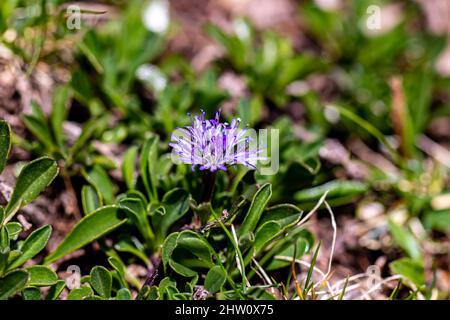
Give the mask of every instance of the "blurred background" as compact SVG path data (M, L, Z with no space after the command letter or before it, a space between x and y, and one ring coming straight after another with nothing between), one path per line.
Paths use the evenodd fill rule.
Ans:
M187 112L197 113L203 108L209 115L221 108L225 120L240 116L244 123L256 128L275 128L280 130L280 172L274 176L255 176L257 183L272 182L274 191L272 203L291 202L306 210L313 207L325 190L336 217L338 229L333 265L337 279L367 271L368 266L377 265L383 278L392 273L404 275L416 286L425 286L423 293L427 298L448 299L450 290L450 77L450 0L304 0L216 0L90 1L70 2L54 0L29 1L8 0L0 2L0 118L6 119L13 128L15 145L9 165L0 182L0 198L8 193L21 162L46 153L55 157L63 168L61 178L36 203L25 208L21 219L33 225L52 224L54 228L53 248L81 215L79 190L88 178L105 178L111 186L105 193L110 199L125 187L119 166L127 149L140 143L152 133L161 136L161 153L170 151L166 145L174 128L190 123ZM316 238L324 242L318 265L326 269L333 232L327 212L320 212L310 225ZM62 140L54 142L46 131L54 105L64 105L66 110ZM175 177L164 188L172 187L180 180ZM63 143L74 147L70 152L64 148ZM83 252L70 258L82 259ZM79 136L86 137L77 145ZM160 169L162 175L170 169Z

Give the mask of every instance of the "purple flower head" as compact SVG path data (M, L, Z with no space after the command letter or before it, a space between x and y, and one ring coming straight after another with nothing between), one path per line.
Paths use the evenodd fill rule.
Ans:
M256 141L248 133L247 129L239 129L240 119L233 119L231 124L220 122L220 111L216 112L214 118L209 120L205 119L205 112L202 110L200 115L195 115L192 119L192 125L178 128L172 133L170 146L173 148L178 160L184 163L192 165L192 171L198 164L200 170L209 170L214 173L217 170L227 170L227 166L241 164L252 169L256 169L256 162L259 160L266 160L266 158L259 155L266 149L256 147Z

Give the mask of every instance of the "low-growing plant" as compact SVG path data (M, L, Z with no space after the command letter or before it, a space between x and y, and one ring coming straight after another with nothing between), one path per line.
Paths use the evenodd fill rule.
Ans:
M283 253L287 255L295 252L298 259L313 247L313 237L303 228L297 227L302 217L302 210L291 204L268 205L272 195L272 185L264 184L242 197L236 192L228 193L225 185L238 184L242 176L227 177L228 170L217 172L217 180L229 180L226 184L218 183L210 199L204 197L204 193L208 194L212 185L204 185L200 193L194 189L200 188L198 182L191 186L181 184L182 188L173 186L185 181L187 171L183 165L174 169L168 154L158 155L158 137L151 137L142 148L139 163L139 175L134 174L134 167L138 153L136 148L130 149L125 155L122 171L129 190L117 196L113 204L102 206L105 186L93 183L83 188L83 205L86 214L52 253L46 257L46 263L52 262L116 229L122 229L117 233L118 241L112 246L104 246L105 252L120 279L118 290L126 289L127 278L124 274L122 256L131 255L155 274L158 269L160 260L165 278L156 289L156 283L140 289L140 298L191 298L196 285L203 285L208 292L227 298L236 298L251 295L258 296L266 294L264 288L249 285L249 281L255 276L255 259L260 259L260 267L272 271L289 266L289 262L272 260L275 254ZM204 166L203 176L210 176L217 168ZM195 172L191 172L193 180L202 178ZM185 230L172 233L174 225ZM240 227L235 226L237 221L241 221ZM206 275L204 283L198 282ZM187 284L190 291L183 291Z
M0 117L7 119L16 135L5 121L0 120L0 171L5 173L0 186L0 299L138 300L259 299L303 300L348 299L448 299L447 279L450 221L448 130L448 30L432 19L423 1L317 1L287 2L299 12L261 10L256 18L237 17L257 1L222 12L230 4L209 2L207 10L185 9L186 1L111 1L66 3L60 0L29 1L19 0L0 2ZM273 133L264 146L252 150L239 125ZM265 159L277 158L276 174L264 175ZM77 285L62 280L75 265L81 279ZM20 212L60 174L42 200ZM10 189L12 172L17 177L15 187ZM17 147L8 160L11 142ZM54 245L46 247L53 230ZM273 3L267 0L261 7L269 8ZM69 24L79 18L75 30ZM153 19L152 6L160 19ZM378 12L382 18L374 28ZM206 112L195 116L201 106ZM218 109L223 112L208 119Z
M64 281L58 281L58 277L54 271L43 265L32 265L22 266L41 252L45 247L50 237L52 230L50 225L43 226L35 230L24 240L17 240L23 228L21 224L12 220L17 212L36 198L53 180L57 175L59 170L55 161L47 157L43 157L26 164L21 170L10 198L5 207L0 206L0 300L8 299L20 291L23 298L29 300L41 299L41 287L50 287L46 299L56 299L64 287ZM3 170L9 154L11 143L10 127L6 121L0 119L0 174Z
M290 101L287 86L296 80L302 79L311 73L325 70L327 66L325 61L311 53L304 52L296 54L289 40L271 32L256 33L247 19L236 19L234 23L234 32L229 35L218 27L210 24L206 28L207 33L225 49L226 53L225 61L231 65L237 72L244 75L247 85L253 94L251 104L253 106L259 105L259 108L247 109L245 113L252 118L260 114L262 106L267 102L274 104L279 107L285 106Z

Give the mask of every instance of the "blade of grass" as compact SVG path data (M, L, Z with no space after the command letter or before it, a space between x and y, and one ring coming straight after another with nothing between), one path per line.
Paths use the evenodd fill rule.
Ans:
M349 280L349 276L347 275L344 285L341 292L339 296L339 300L343 300L345 293Z
M304 300L304 299L300 285L298 281L297 274L295 268L295 261L297 246L295 245L294 249L294 253L292 258L291 267L291 273L293 276L295 284L295 288L300 300ZM288 281L287 283L289 283Z
M394 300L398 296L401 286L401 281L399 281L394 289L391 294L389 298L389 300Z
M317 247L313 257L311 263L310 267L308 271L307 278L306 278L304 287L303 296L307 296L308 292L308 288L310 284L314 267L316 262L319 251L322 244L322 242L320 241Z

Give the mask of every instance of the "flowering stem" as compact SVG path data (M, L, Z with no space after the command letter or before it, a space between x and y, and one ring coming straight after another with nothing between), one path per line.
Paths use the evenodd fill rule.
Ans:
M209 202L211 201L213 192L215 187L216 173L216 172L205 171L202 178L203 182L204 189L203 190L202 202Z

